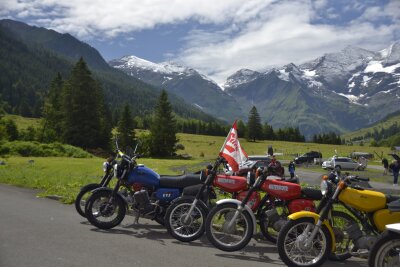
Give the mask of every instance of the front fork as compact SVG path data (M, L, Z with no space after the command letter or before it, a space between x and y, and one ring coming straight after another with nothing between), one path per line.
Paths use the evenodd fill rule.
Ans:
M318 220L314 227L313 231L311 232L310 236L307 237L305 243L305 247L307 248L311 247L312 243L312 242L317 234L321 228L323 223L329 216L331 212L334 201L339 193L341 191L337 190L336 191L333 197L328 200L327 201L326 205L322 208L319 219ZM306 229L304 230L304 234L306 234L310 231L311 225L307 225Z

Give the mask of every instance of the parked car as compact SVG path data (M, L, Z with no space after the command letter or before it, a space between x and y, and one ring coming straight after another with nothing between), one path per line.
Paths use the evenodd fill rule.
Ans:
M363 164L353 160L353 159L346 157L332 157L322 163L322 168L327 169L335 169L342 170L340 169L355 170L363 170L366 168L366 164Z
M315 158L322 158L322 154L320 152L314 151L310 151L300 156L295 158L294 160L296 164L309 163L313 163Z

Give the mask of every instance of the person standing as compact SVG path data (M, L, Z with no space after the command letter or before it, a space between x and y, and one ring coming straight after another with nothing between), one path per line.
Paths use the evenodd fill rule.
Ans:
M393 162L390 167L391 167L393 174L393 186L397 186L399 173L400 169L400 162L397 160L393 161Z
M295 175L295 165L293 161L291 161L288 166L288 170L290 174L291 179L293 179Z
M384 169L383 175L387 175L388 173L389 164L387 159L385 157L384 159L383 157L382 162Z

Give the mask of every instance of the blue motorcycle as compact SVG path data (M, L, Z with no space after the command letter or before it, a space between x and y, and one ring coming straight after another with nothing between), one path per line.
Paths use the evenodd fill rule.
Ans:
M139 217L155 220L163 226L165 213L171 201L181 196L185 187L201 186L201 174L196 174L176 176L161 176L149 168L141 164L137 164L136 159L140 156L134 153L133 157L128 156L119 150L117 144L117 154L121 158L114 166L114 177L118 178L114 188L101 187L94 190L86 203L85 210L86 217L91 224L101 229L110 229L120 224L128 211L132 212L135 217L135 221L138 222ZM189 193L197 190L187 190Z

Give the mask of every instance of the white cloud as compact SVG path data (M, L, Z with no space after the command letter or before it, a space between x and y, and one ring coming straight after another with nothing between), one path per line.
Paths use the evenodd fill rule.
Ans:
M345 7L347 11L352 8L359 11L365 9L364 14L345 25L314 24L315 19L326 13L332 0L296 0L234 0L226 1L204 0L121 0L117 2L105 0L70 0L66 1L52 0L0 0L0 17L13 17L17 19L29 19L30 23L49 28L62 32L68 32L86 41L91 38L112 40L114 36L124 35L135 39L135 32L145 29L151 29L159 25L185 23L191 20L206 24L217 25L219 30L193 30L184 40L186 45L175 55L165 52L167 57L177 57L181 62L198 69L205 74L211 75L218 83L222 83L226 77L241 68L247 68L255 70L262 70L268 67L286 64L291 62L300 63L328 52L337 51L349 44L376 50L382 49L399 36L400 30L400 1L394 0L385 6L373 4L375 2L356 1ZM337 18L339 9L328 14L332 18ZM389 19L392 23L376 23L382 19Z

